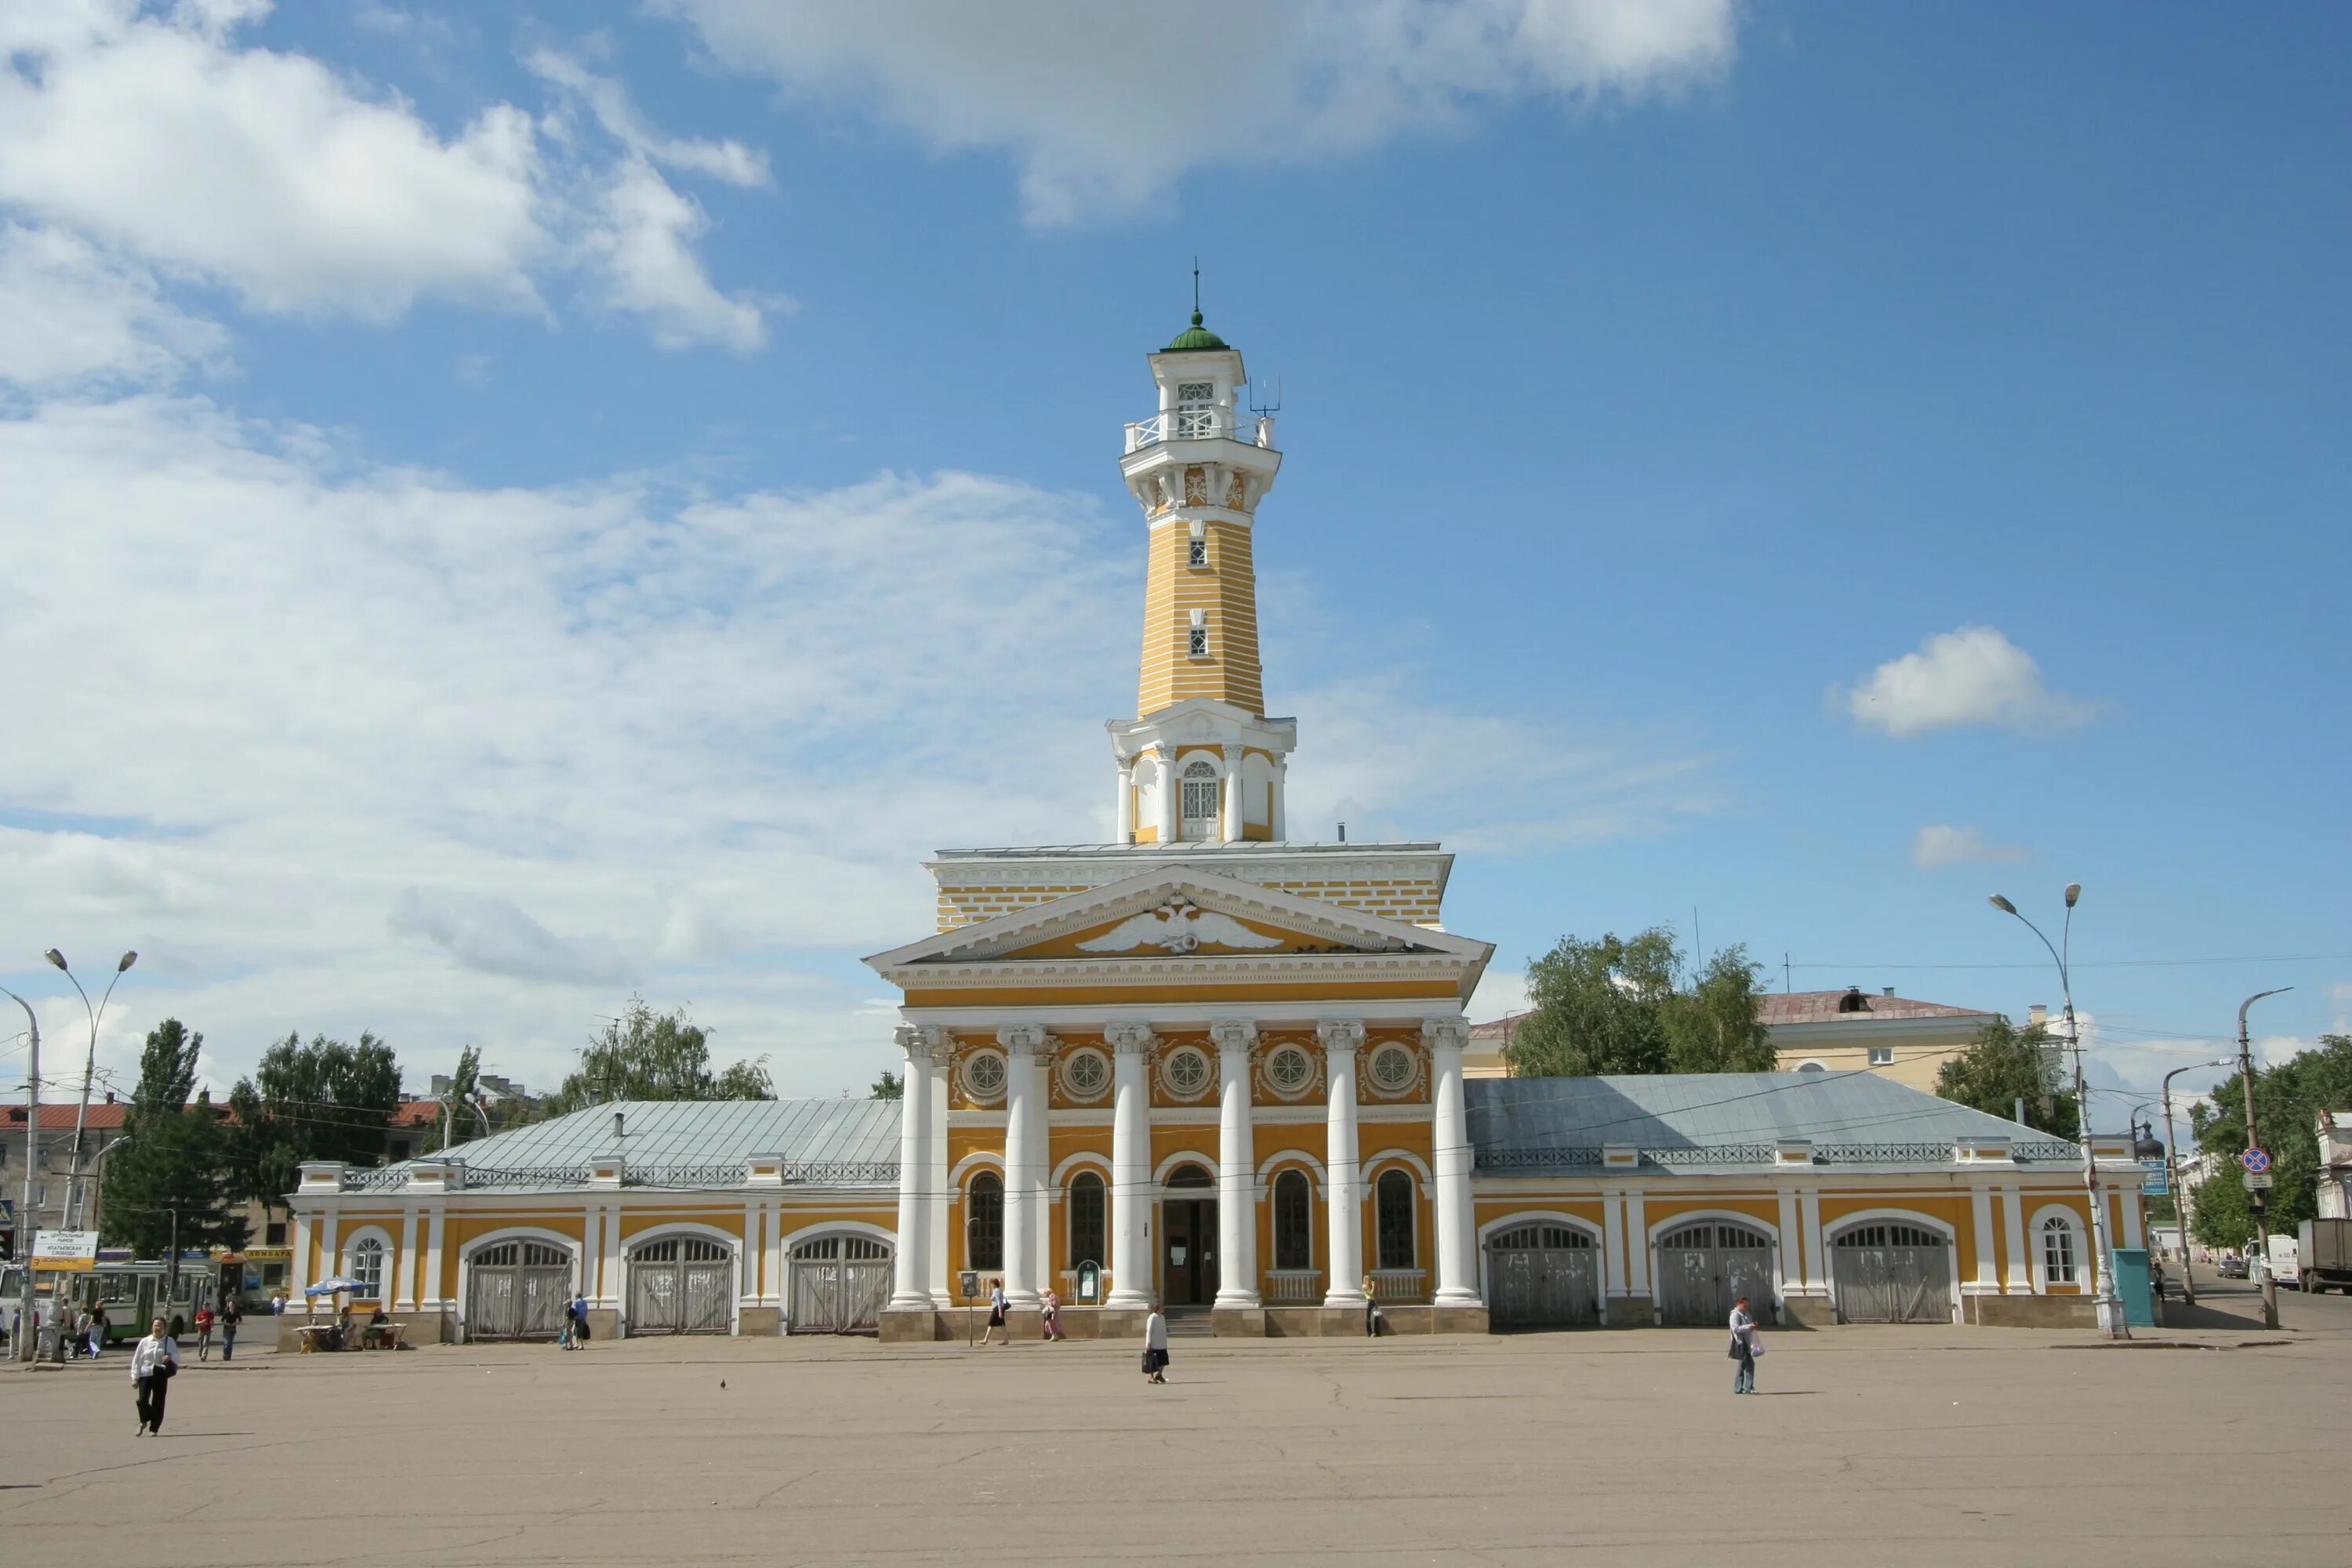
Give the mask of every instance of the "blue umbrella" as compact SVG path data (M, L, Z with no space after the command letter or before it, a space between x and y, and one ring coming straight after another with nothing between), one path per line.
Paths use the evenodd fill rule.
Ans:
M338 1276L310 1286L304 1292L305 1296L310 1298L362 1289L359 1281L346 1277Z

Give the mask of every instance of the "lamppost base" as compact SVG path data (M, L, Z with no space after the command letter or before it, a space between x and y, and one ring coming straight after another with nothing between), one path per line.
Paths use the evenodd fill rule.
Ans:
M2127 1340L2131 1338L2130 1329L2122 1300L2111 1295L2102 1294L2096 1300L2096 1315L2099 1331L2103 1337L2112 1340Z

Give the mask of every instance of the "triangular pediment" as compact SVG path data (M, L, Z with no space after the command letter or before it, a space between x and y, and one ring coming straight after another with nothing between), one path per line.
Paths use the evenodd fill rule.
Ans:
M968 963L1031 963L1057 965L1132 958L1211 960L1307 955L1419 955L1433 960L1482 964L1492 951L1489 944L1190 868L1149 872L1016 912L972 923L866 960L877 971L931 970Z

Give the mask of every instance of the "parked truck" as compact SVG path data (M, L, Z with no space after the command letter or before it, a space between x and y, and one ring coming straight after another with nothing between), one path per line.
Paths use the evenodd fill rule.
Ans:
M2316 1218L2301 1221L2297 1239L2303 1289L2315 1293L2333 1288L2352 1295L2352 1218Z

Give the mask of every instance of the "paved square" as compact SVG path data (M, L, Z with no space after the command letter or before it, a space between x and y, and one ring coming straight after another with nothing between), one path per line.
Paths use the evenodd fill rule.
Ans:
M1716 1332L1612 1332L1409 1342L1178 1342L1171 1386L1144 1386L1132 1346L886 1347L866 1341L631 1341L567 1355L545 1347L442 1347L395 1355L275 1356L194 1367L173 1385L166 1436L135 1438L126 1363L0 1374L0 1528L8 1561L29 1563L776 1563L1120 1562L1386 1563L1728 1563L1754 1565L2224 1561L2352 1562L2352 1518L2342 1507L2340 1444L2352 1347L2342 1328L2316 1327L2264 1348L2089 1349L2079 1335L1861 1327L1772 1337L1758 1399L1736 1399Z

